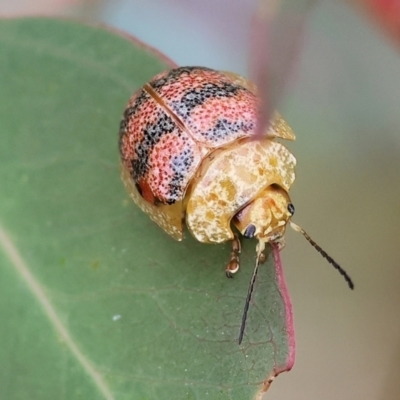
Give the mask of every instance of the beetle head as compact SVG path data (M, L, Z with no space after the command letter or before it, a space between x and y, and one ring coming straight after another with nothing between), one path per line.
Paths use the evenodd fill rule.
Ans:
M271 185L266 188L251 202L236 214L233 219L233 223L245 238L258 238L261 242L280 243L283 245L283 237L285 232L286 226L294 212L294 207L291 203L288 193L278 185Z

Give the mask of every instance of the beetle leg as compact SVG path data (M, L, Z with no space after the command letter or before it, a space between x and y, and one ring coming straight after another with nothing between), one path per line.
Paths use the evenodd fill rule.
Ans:
M235 233L233 241L232 242L232 246L231 257L229 262L226 267L226 275L228 278L232 278L235 273L239 270L240 264L239 259L239 255L241 251L241 243L238 236Z

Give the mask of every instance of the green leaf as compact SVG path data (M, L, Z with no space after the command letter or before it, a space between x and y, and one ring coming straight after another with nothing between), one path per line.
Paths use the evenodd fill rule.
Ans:
M290 303L271 262L262 265L254 299L251 306L243 344L239 347L237 340L243 307L254 262L255 242L246 242L242 255L242 269L233 280L224 278L224 267L230 257L230 244L219 246L199 244L187 234L183 242L177 243L163 232L129 200L120 179L117 139L120 118L130 95L156 73L171 67L171 62L143 45L105 29L69 21L29 18L0 21L0 261L0 336L0 399L175 399L249 399L256 395L265 379L291 367L293 359Z

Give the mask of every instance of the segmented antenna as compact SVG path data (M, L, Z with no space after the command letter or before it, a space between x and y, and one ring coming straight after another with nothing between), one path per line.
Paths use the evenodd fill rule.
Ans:
M250 282L246 299L244 309L242 316L242 320L239 334L238 343L240 345L243 339L248 312L252 294L254 289L254 286L256 279L259 267L260 262L260 258L263 254L260 250L257 255L256 265L255 266L252 277Z
M290 224L293 230L294 230L301 233L306 239L332 266L343 276L348 285L350 289L354 290L354 284L352 280L345 270L331 257L304 231L301 227L291 221L290 220Z

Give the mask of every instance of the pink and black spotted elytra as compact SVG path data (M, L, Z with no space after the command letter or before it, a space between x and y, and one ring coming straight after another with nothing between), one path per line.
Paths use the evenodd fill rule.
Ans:
M251 82L234 73L217 71L203 67L180 67L157 75L134 94L126 107L120 127L119 147L121 156L123 182L136 204L167 233L177 240L183 240L183 221L193 236L199 241L205 243L218 243L232 241L231 255L225 273L230 277L239 270L240 239L233 231L234 227L244 238L257 238L257 261L245 308L246 313L259 263L264 259L265 244L270 244L274 251L278 251L284 246L284 233L288 223L296 230L301 232L320 253L343 274L351 288L354 284L344 271L299 227L290 221L294 211L288 192L295 179L296 158L275 138L290 140L296 139L291 129L279 114L275 114L267 131L260 139L254 140L253 136L256 131L259 101L256 88ZM239 342L243 339L244 325L243 321Z
M185 195L187 187L205 155L216 148L234 141L244 136L249 136L254 132L255 122L256 97L250 91L217 72L204 68L179 68L157 76L132 98L125 112L121 128L121 152L125 165L130 171L138 189L146 200L153 203L173 204L181 200Z

